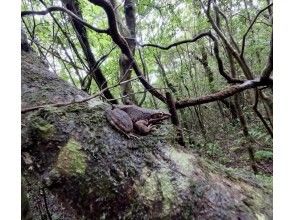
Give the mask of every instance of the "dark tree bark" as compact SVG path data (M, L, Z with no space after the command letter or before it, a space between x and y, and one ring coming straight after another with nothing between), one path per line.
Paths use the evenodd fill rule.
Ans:
M118 22L118 27L122 36L126 41L133 56L134 56L135 52L136 42L136 27L135 6L135 2L132 0L124 0L124 12L126 24L125 26L123 20L119 15L118 11L115 11ZM122 53L119 58L120 72L120 81L125 81L130 80L132 71L132 62L126 55ZM129 82L121 85L122 101L125 104L138 104L132 87L131 82ZM116 4L115 0L111 0L113 8L116 8Z
M86 60L90 70L88 74L89 74L87 79L82 87L85 91L89 91L91 85L92 77L93 77L96 83L100 90L102 90L108 87L108 84L97 62L91 49L91 47L87 36L87 32L85 26L76 20L70 17L71 22L76 33L76 35L79 41L83 51L86 58ZM63 0L66 8L78 16L78 17L83 18L82 13L79 7L79 4L77 0ZM109 102L112 102L113 104L117 104L117 101L113 99L115 98L107 88L103 93L106 99L113 100Z
M181 146L185 146L184 136L183 133L180 123L177 113L175 105L175 102L171 93L167 92L166 95L169 111L171 115L171 120L174 125L175 125L176 131L176 140Z
M242 127L243 134L246 139L246 143L243 145L246 146L248 152L249 158L253 172L256 174L258 173L258 168L257 170L256 162L254 154L255 152L253 146L252 146L254 142L248 131L248 126L247 122L245 118L239 102L240 96L239 94L236 94L234 97L235 104L237 112L241 127Z
M243 132L244 137L245 137L247 142L248 142L246 146L248 152L249 158L251 164L251 168L256 175L258 171L257 168L254 153L254 149L251 144L252 143L252 139L249 134L247 122L244 116L243 111L241 107L240 102L241 95L239 94L235 94L234 97L234 105L236 112L236 114L239 119L240 124ZM231 71L232 77L236 77L238 75L237 74L234 61L233 56L229 53L228 48L225 48L228 53L229 62Z

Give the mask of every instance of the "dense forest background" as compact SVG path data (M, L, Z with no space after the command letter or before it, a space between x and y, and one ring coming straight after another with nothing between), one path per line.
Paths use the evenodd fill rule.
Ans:
M204 156L219 162L229 167L242 168L269 175L269 180L272 173L272 93L272 3L268 0L210 0L206 1L196 0L177 1L131 0L120 1L76 0L22 0L22 27L26 34L30 45L48 65L50 70L56 72L60 77L91 95L99 94L102 100L111 103L135 104L143 107L154 108L165 108L171 99L175 110L176 135L169 137L171 141L178 142ZM43 104L48 104L46 99Z

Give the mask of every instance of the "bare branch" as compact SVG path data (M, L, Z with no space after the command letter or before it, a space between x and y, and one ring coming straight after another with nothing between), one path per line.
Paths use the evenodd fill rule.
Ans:
M185 144L183 132L178 115L176 110L175 101L171 93L167 92L166 91L167 102L168 108L171 115L171 120L174 125L176 129L176 140L181 146L185 146Z
M118 30L116 17L115 14L114 10L111 4L108 2L104 0L88 0L92 3L103 8L107 15L109 28L109 34L114 42L115 43L119 46L121 50L127 57L132 65L133 68L140 81L145 88L153 95L166 104L166 100L165 96L158 91L151 85L149 83L145 78L136 61L133 56L131 51L126 41L121 35Z
M270 128L260 112L259 113L258 106L259 97L259 93L258 89L255 89L255 102L253 106L253 109L256 114L260 119L270 135L271 135L272 138L273 136L273 132L271 128Z
M243 71L245 76L248 78L246 79L253 79L253 75L245 60L241 58L237 52L236 52L232 46L228 41L225 36L222 32L218 27L212 17L210 13L210 9L212 0L208 0L208 4L206 12L206 14L213 28L221 39L227 48L230 53L231 53L238 63ZM203 4L202 1L201 4Z
M59 23L58 19L55 18L52 12L49 13L56 25L58 26L62 33L64 35L68 42L71 47L70 47L74 52L74 53L80 62L87 71L89 71L89 68L85 63L79 53L75 45L70 38L68 32L65 31L63 27L64 26ZM44 7L48 8L46 4L43 0L39 0L44 6ZM68 29L67 23L65 26ZM63 16L64 18L64 14L62 14Z
M233 37L231 29L229 25L229 23L227 17L220 9L216 4L214 7L217 13L218 13L224 18L226 26L230 40L233 45L238 52L240 52L240 50L237 43L236 42Z
M197 35L193 38L192 39L188 39L176 42L171 44L167 46L162 46L155 44L147 43L149 44L143 44L139 46L143 47L153 47L158 48L164 50L168 50L173 47L179 46L179 45L187 43L191 43L195 42L200 39L211 34L209 30L208 32L204 32Z
M211 34L209 36L214 42L214 52L217 60L219 72L229 83L242 83L245 81L237 79L236 79L229 76L228 73L225 72L224 68L223 63L220 57L219 52L218 42L216 38Z
M212 31L206 31L208 32L204 32L197 35L192 39L189 39L176 42L171 44L167 46L162 46L154 44L144 44L140 46L144 47L148 47L147 46L158 48L163 50L167 50L173 47L174 47L178 46L182 44L195 42L200 39L207 36L208 37L212 39L214 43L214 51L216 58L220 75L221 75L230 83L242 83L245 81L241 80L232 78L225 72L222 60L221 59L219 53L219 47L217 39L215 38L211 32Z
M270 4L264 8L259 11L251 23L247 30L243 36L242 45L241 54L240 52L240 57L243 57L244 53L244 50L246 41L246 37L252 27L261 13L266 10L274 4L272 3Z
M98 33L104 33L109 34L109 30L99 29L91 25L86 22L69 10L65 8L57 6L51 6L53 7L49 7L45 10L41 11L22 11L21 13L21 17L27 16L30 15L45 15L53 11L61 11L66 13L74 19L78 21L84 25L85 26L97 32Z
M243 91L247 89L259 87L257 86L272 86L272 81L271 79L267 80L257 79L253 79L255 80L248 80L243 83L244 84L235 85L221 91L211 94L197 98L194 98L185 100L177 101L176 104L176 108L179 109L191 106L199 105L212 102L219 100L221 100L227 98Z

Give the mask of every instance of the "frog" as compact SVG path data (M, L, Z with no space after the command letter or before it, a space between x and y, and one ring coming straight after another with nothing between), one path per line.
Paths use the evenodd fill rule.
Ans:
M141 135L143 136L148 134L155 130L155 126L165 120L169 119L171 114L162 110L144 108L134 105L129 105L117 104L119 105L114 105L110 108L106 109L105 113L107 121L116 129L123 134L129 138L132 137L139 137L136 135Z

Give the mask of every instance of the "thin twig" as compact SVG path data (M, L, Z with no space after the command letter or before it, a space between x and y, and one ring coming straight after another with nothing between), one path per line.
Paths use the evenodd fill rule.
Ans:
M217 39L213 35L210 30L206 32L204 32L197 35L192 39L189 39L176 42L171 44L167 46L162 46L154 44L144 44L140 46L144 47L148 46L151 47L155 47L163 50L167 50L173 47L174 47L178 46L182 44L195 42L200 39L204 37L209 37L214 43L214 48L213 48L215 56L217 61L219 73L230 83L243 83L244 81L245 80L236 79L229 76L228 73L225 72L222 60L221 59L219 53L219 47Z
M71 46L70 49L72 49L80 62L88 72L89 70L89 68L88 67L83 60L81 56L80 56L78 51L75 45L72 41L68 35L68 34L64 29L63 31L63 27L64 25L67 30L68 30L68 26L67 23L61 25L51 12L49 13L53 20L59 28L67 40L70 46ZM45 7L47 8L48 6L46 4L43 0L39 0L44 6Z
M272 3L270 4L264 8L259 11L251 23L247 30L243 36L242 45L241 54L240 52L240 57L243 57L244 54L244 50L246 41L246 37L252 27L259 16L262 12L266 10L274 4Z
M258 106L259 97L259 93L258 89L255 89L255 102L253 106L253 109L256 114L260 119L268 132L271 136L272 138L273 136L273 132L272 130L267 123L260 112L259 113Z
M226 29L227 27L229 37L231 41L231 42L237 51L240 52L240 50L238 46L238 45L233 37L232 31L229 25L229 23L227 17L220 9L217 5L213 6L215 7L217 13L218 13L224 18L226 25Z
M65 8L57 6L51 6L53 7L49 7L45 10L41 11L22 11L21 13L21 17L31 15L45 15L53 11L61 11L66 13L74 19L81 23L85 26L99 33L104 33L109 34L109 30L107 29L99 29L93 26L86 22L82 19L69 10Z
M121 50L123 54L125 54L129 60L129 61L133 63L133 69L143 86L154 96L158 99L165 103L166 103L166 99L164 95L155 89L153 87L145 78L134 57L131 50L128 45L124 37L122 37L118 29L117 24L117 19L114 11L112 6L108 1L104 0L88 0L92 3L103 8L107 16L109 32L109 37L110 35L113 41L113 42L117 44Z
M107 58L116 47L115 45L107 54L103 55L97 60L95 64L89 72L84 78L82 81L82 85L84 84L86 79L94 73ZM105 82L100 86L103 87Z
M153 47L158 48L164 50L169 50L170 48L178 46L182 44L195 42L200 39L208 35L209 33L210 35L210 31L206 32L204 32L197 35L193 38L192 39L188 39L176 42L171 44L167 46L162 46L155 44L147 43L149 44L140 44L141 47Z
M137 77L121 82L113 86L108 87L103 89L98 93L83 99L79 100L73 100L68 102L64 102L49 104L41 105L28 108L22 109L21 112L22 114L25 113L36 110L48 107L61 107L71 105L71 104L82 103L103 95L103 92L107 90L129 82L138 79L138 77Z
M240 57L239 54L232 46L228 41L225 36L223 32L219 29L217 25L213 19L210 13L210 9L212 1L213 0L208 0L207 7L207 9L205 9L203 4L202 1L200 1L205 12L213 28L218 35L221 39L230 53L231 53L236 60L240 66L246 77L246 78L251 80L254 78L251 70L245 60Z

